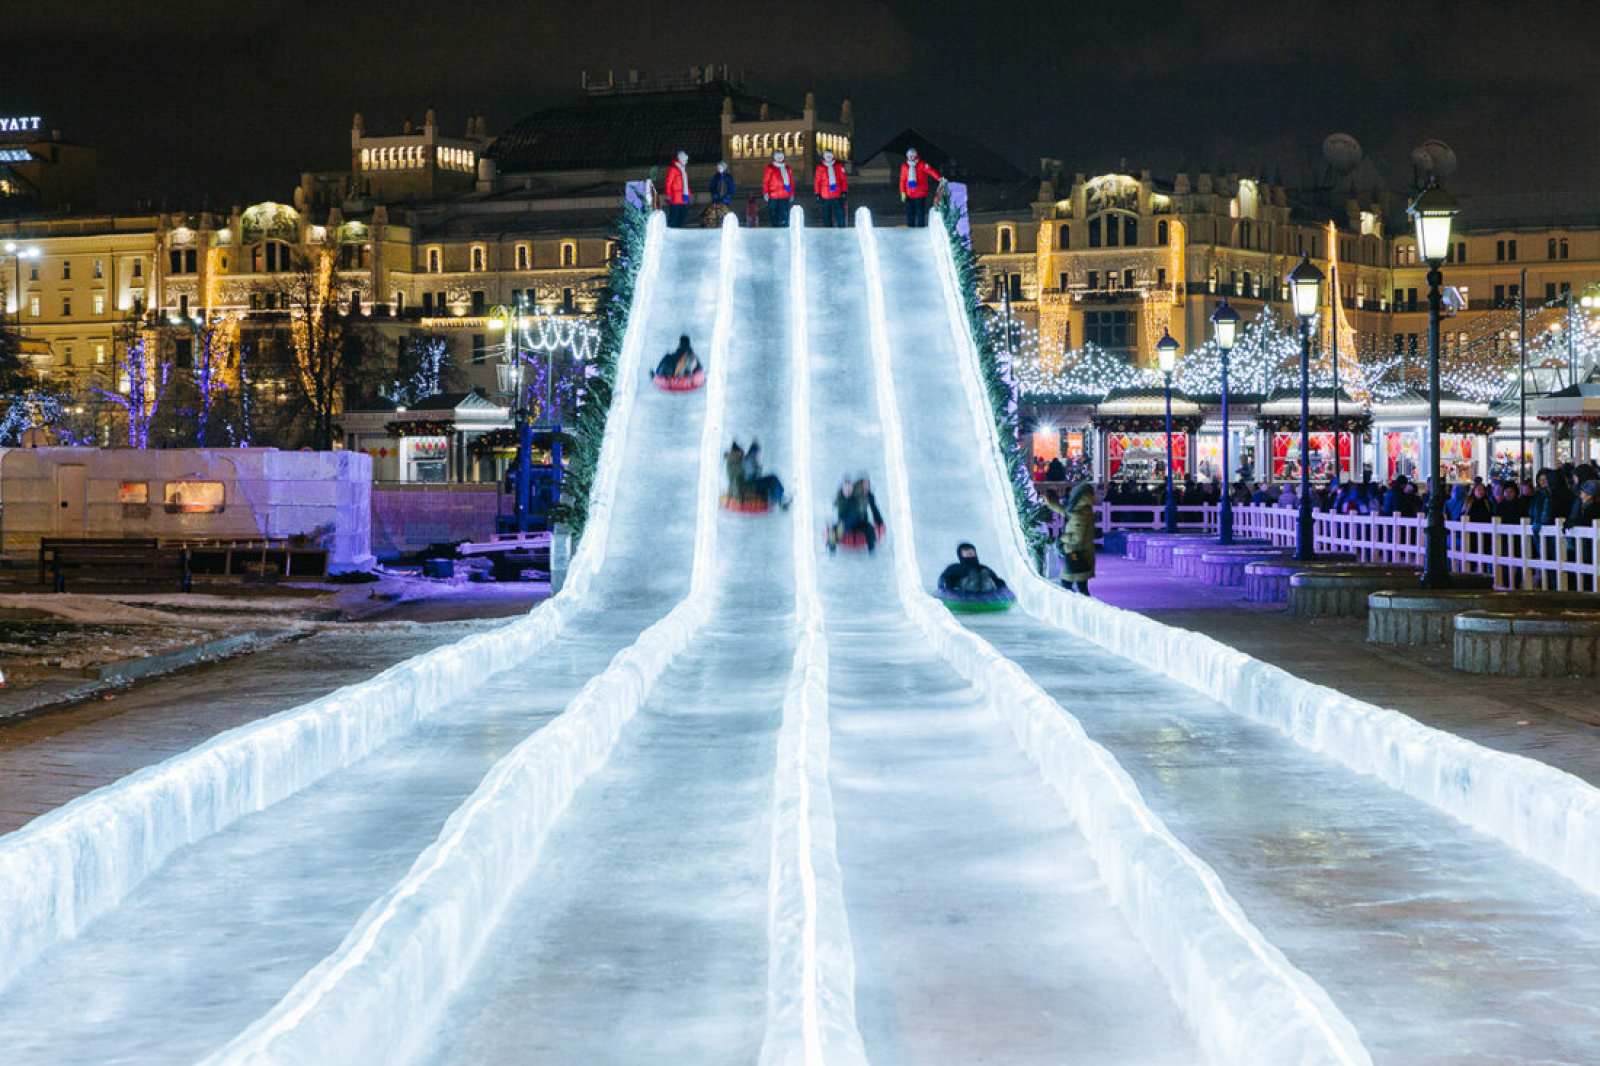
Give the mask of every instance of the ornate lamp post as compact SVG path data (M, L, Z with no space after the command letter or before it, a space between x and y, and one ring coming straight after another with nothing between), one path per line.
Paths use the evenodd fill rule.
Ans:
M1312 323L1320 307L1320 289L1325 275L1304 257L1287 278L1293 309L1300 322L1301 338L1301 404L1299 512L1294 561L1312 561L1315 557L1310 472L1309 397Z
M1431 480L1426 531L1426 548L1421 584L1425 589L1447 588L1450 582L1442 471L1440 416L1440 325L1442 306L1442 264L1448 253L1453 219L1459 211L1458 203L1439 186L1435 178L1408 208L1408 214L1414 221L1419 255L1430 265L1427 276L1429 317L1429 436Z
M1177 529L1177 515L1173 476L1172 415L1172 378L1179 346L1168 330L1156 345L1160 370L1164 374L1165 388L1166 473L1165 525L1167 533L1175 533Z
M1231 429L1229 410L1229 361L1241 315L1229 306L1225 298L1210 317L1221 358L1221 390L1222 432L1221 463L1223 474L1221 505L1219 521L1219 543L1226 546L1233 543L1232 469L1230 459Z

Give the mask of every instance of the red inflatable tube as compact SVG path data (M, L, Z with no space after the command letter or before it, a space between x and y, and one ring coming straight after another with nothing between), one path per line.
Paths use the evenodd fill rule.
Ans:
M852 531L841 536L837 543L839 547L855 549L865 549L867 545L865 535L857 531ZM879 523L876 527L876 541L881 544L886 535L886 527Z
M720 498L720 506L726 510L739 513L752 514L764 514L771 510L771 505L765 498L756 496L734 497L724 493Z
M705 384L706 377L704 369L696 371L687 377L676 377L664 375L653 375L652 379L654 386L663 391L672 392L684 392L697 390Z

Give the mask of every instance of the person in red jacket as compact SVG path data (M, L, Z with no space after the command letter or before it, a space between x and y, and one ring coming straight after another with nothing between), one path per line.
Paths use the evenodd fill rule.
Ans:
M664 199L666 204L667 224L669 228L679 228L683 227L693 196L690 188L687 167L689 157L687 151L679 150L674 160L667 168L664 179Z
M794 194L794 178L792 172L785 162L785 154L780 150L774 150L771 161L765 168L762 185L763 197L768 204L770 225L777 228L787 227L789 207L792 203Z
M825 228L845 228L847 224L845 201L848 188L844 167L837 162L832 150L824 151L816 169L814 181L814 191L823 212L823 224Z
M941 174L919 158L917 150L913 147L907 149L905 162L902 167L900 179L900 193L906 208L907 225L913 227L927 227L929 211L938 184L943 179Z

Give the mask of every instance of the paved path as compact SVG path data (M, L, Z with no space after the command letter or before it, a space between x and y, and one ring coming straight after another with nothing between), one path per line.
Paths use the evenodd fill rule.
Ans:
M1494 748L1533 757L1600 785L1600 689L1592 679L1503 678L1464 674L1453 669L1449 647L1394 647L1366 643L1366 620L1335 618L1302 619L1288 616L1281 605L1258 605L1244 600L1242 589L1219 589L1115 556L1100 555L1092 591L1096 597L1175 626L1201 632L1306 679L1411 716L1424 723Z
M194 746L223 731L315 699L342 686L367 679L398 662L528 611L545 588L485 585L483 594L459 594L435 600L404 602L373 620L355 623L332 623L303 639L223 661L194 667L100 697L20 720L0 723L0 833L8 832L82 794Z

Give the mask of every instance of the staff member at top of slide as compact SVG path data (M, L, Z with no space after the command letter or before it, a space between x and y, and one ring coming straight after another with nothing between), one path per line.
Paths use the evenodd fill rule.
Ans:
M769 224L774 227L787 227L788 209L794 196L794 182L792 172L786 163L783 150L775 150L764 171L762 188L764 200L769 204Z
M671 228L681 228L685 222L689 205L692 203L693 195L690 187L687 166L689 159L688 153L680 149L667 169L664 178L664 198L666 203L667 225Z
M919 158L917 150L913 147L906 150L906 160L902 166L900 178L900 193L906 208L907 226L926 227L928 220L929 207L938 183L944 179L939 172Z
M814 183L814 191L823 211L823 224L825 228L844 228L846 224L845 200L848 189L848 182L843 165L837 162L832 150L823 151L821 159L816 168Z

